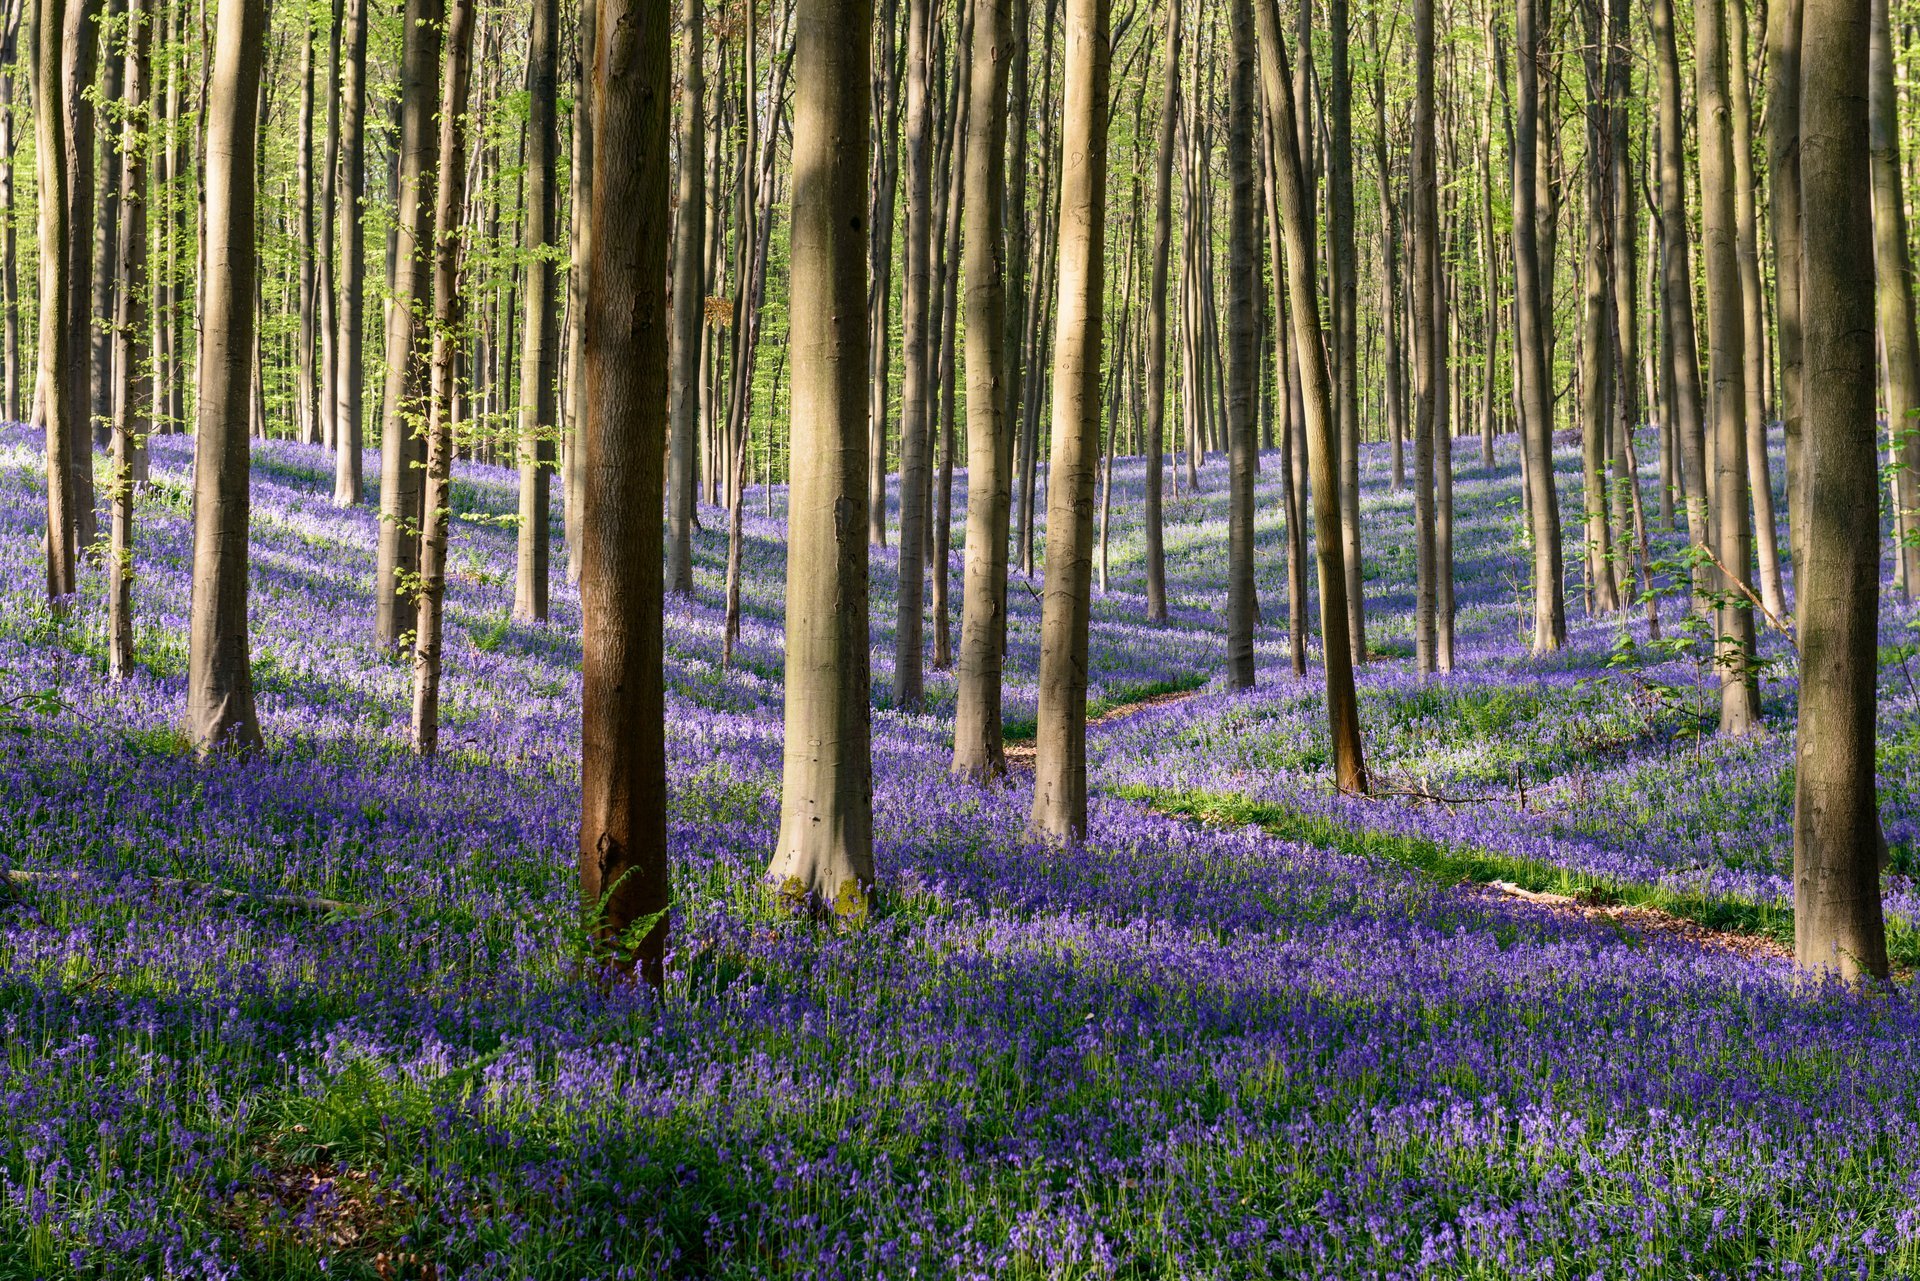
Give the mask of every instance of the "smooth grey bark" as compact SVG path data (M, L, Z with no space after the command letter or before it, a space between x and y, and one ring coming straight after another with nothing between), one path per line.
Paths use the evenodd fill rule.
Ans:
M254 347L257 256L255 167L256 115L266 23L265 0L220 0L205 108L205 232L197 432L195 444L193 573L190 598L187 730L197 755L259 747L261 739L250 672L247 610L250 449L248 421Z
M1272 337L1280 453L1278 464L1282 510L1286 528L1286 565L1288 604L1288 641L1290 668L1297 678L1307 671L1307 608L1306 539L1300 478L1303 435L1293 409L1300 399L1290 365L1294 350L1287 303L1285 247L1286 241L1278 195L1275 125L1262 97L1262 161L1263 195L1267 224L1274 323Z
M780 832L766 876L783 900L824 911L846 926L865 921L873 882L867 514L869 352L866 230L862 223L872 146L870 138L872 0L797 0L794 81L790 336L792 453L788 544L785 725Z
M1327 13L1330 59L1324 102L1328 143L1326 156L1330 290L1336 411L1339 425L1341 529L1351 652L1356 666L1367 661L1363 528L1360 515L1359 448L1361 427L1359 406L1357 254L1354 229L1353 156L1348 0L1329 0Z
M682 56L681 87L680 168L673 251L672 371L668 476L668 580L671 591L687 595L693 590L692 541L696 512L696 460L700 402L699 394L700 358L704 332L705 278L705 214L706 210L703 0L681 0Z
M118 184L123 225L119 245L113 339L111 539L108 561L108 663L111 680L130 675L134 660L132 605L133 495L138 478L138 460L151 429L151 380L136 375L136 359L149 325L147 281L148 243L146 183L150 106L151 49L155 16L148 10L148 0L129 0L127 49L125 57L122 135Z
M1593 613L1612 614L1620 607L1612 526L1609 521L1608 438L1612 425L1615 372L1611 335L1614 303L1608 245L1611 234L1611 174L1612 108L1607 77L1602 0L1581 0L1585 37L1582 52L1586 83L1585 240L1582 264L1583 299L1580 340L1580 418L1583 489L1583 537L1588 606Z
M1172 233L1172 167L1180 94L1181 0L1169 0L1162 96L1156 144L1152 264L1146 320L1146 465L1143 523L1148 622L1158 624L1167 620L1165 572L1163 494L1164 482L1168 266Z
M932 260L932 124L933 106L931 54L932 0L906 0L908 13L905 61L906 202L903 319L903 369L900 420L900 533L897 581L893 700L897 709L919 711L923 698L926 537L925 507L929 486L929 430L933 395L930 300Z
M1716 577L1705 553L1710 541L1705 434L1694 309L1689 228L1686 209L1684 123L1671 0L1649 0L1649 18L1653 32L1659 93L1660 177L1660 215L1663 259L1662 302L1671 348L1675 430L1681 457L1681 476L1689 546L1693 557L1692 580L1695 612L1706 611Z
M1299 383L1309 444L1321 625L1325 649L1325 687L1335 784L1342 792L1365 793L1367 784L1344 601L1345 575L1338 532L1337 443L1331 389L1316 302L1318 294L1314 210L1308 198L1291 93L1291 73L1274 0L1254 0L1263 97L1271 119L1278 191L1285 229L1290 319L1300 373Z
M320 442L316 365L318 337L316 255L317 232L313 124L316 70L315 35L310 15L304 15L300 25L301 64L295 154L296 167L298 264L297 330L295 337L295 431L302 442L312 444Z
M989 781L1005 774L1001 693L1005 645L1009 515L1012 455L1010 402L1004 393L1010 347L1006 340L1006 278L1012 246L1003 234L1007 189L1008 77L1019 46L1010 21L1014 0L974 0L975 45L967 72L969 104L964 149L963 279L966 295L968 489L961 633L957 665L953 775L975 781Z
M1804 0L1800 55L1799 178L1803 204L1804 420L1800 477L1804 485L1804 579L1799 584L1801 678L1795 752L1794 865L1795 958L1801 968L1853 980L1888 975L1878 860L1880 834L1875 783L1876 683L1880 546L1878 504L1864 497L1877 493L1868 110L1869 0Z
M1715 651L1721 690L1720 732L1741 736L1759 728L1757 684L1753 669L1754 627L1752 606L1744 594L1750 572L1751 548L1747 486L1747 463L1745 331L1739 272L1732 126L1724 0L1694 0L1704 261L1707 285L1710 370L1714 427L1713 539L1721 573L1715 579L1721 595Z
M1521 427L1533 576L1533 654L1555 652L1566 644L1564 577L1558 497L1552 470L1552 393L1546 339L1550 327L1551 283L1540 248L1539 133L1540 110L1539 73L1545 58L1545 35L1540 10L1545 0L1518 0L1516 27L1516 93L1512 233L1516 281L1516 345L1522 415Z
M445 0L406 0L398 150L399 196L394 218L395 251L385 344L387 370L382 415L380 506L375 592L375 640L383 646L399 645L405 625L413 619L413 580L418 578L428 334L423 313L430 304L430 257L435 186L433 114L437 94Z
M364 401L364 319L365 241L362 197L365 180L368 14L369 0L345 0L340 112L340 166L337 180L340 283L333 386L336 463L335 504L343 506L360 503L363 497Z
M1800 37L1803 0L1771 0L1767 14L1766 58L1768 186L1777 312L1777 336L1779 407L1783 424L1790 560L1794 568L1796 610L1800 599L1802 534L1804 530L1800 473L1803 408L1801 285L1802 277L1802 201L1800 181Z
M90 399L89 421L93 446L104 450L110 446L112 377L111 318L114 314L120 226L118 138L105 113L89 102L89 116L96 116L106 126L97 153L97 171L92 176L95 198L88 215L93 218L91 261L93 275L88 320ZM88 87L104 102L118 102L123 95L124 41L104 42L97 35L99 64L98 82ZM123 34L127 0L94 0L92 7L101 31Z
M939 277L940 315L940 469L934 498L933 579L930 603L934 620L934 668L951 668L954 660L949 593L952 534L952 488L955 451L958 309L962 222L964 211L966 138L971 116L971 98L966 92L976 10L970 3L960 17L947 123L944 207L940 232L942 243L942 270Z
M438 748L443 609L449 532L457 367L464 308L460 290L461 238L466 190L466 127L475 0L451 0L444 36L446 51L439 99L435 197L430 245L432 314L429 338L431 353L422 494L419 582L416 603L413 650L412 746L419 756L432 757Z
M583 398L575 403L584 489L576 511L581 540L582 663L581 820L577 860L582 908L607 965L617 972L636 966L651 985L661 985L669 898L663 649L663 469L669 381L667 291L671 9L657 0L599 0L592 13L598 56L588 71L593 131L590 230L594 254L582 321Z
M1440 670L1438 515L1435 498L1436 436L1447 430L1442 422L1443 368L1439 345L1439 243L1434 108L1434 21L1431 0L1414 0L1415 92L1413 115L1412 171L1410 175L1412 227L1411 333L1414 362L1414 527L1417 578L1414 621L1416 671L1423 677Z
M889 339L892 302L893 241L898 190L898 145L900 129L900 42L895 34L898 0L883 0L876 36L878 57L869 66L875 152L870 172L868 268L869 390L868 518L870 543L886 547L888 433L887 428L891 391L891 346Z
M557 406L559 328L556 258L559 249L556 212L558 38L559 16L557 0L532 0L527 69L529 100L525 173L526 189L522 241L526 256L516 451L519 480L514 617L524 620L545 620L549 604L551 545L551 485L559 425ZM699 40L686 41L692 52L691 94L695 139L690 168L699 171ZM697 331L701 289L694 289L692 301ZM699 0L685 0L697 15L691 31L698 32ZM697 189L691 212L698 227L700 201Z
M78 588L79 518L77 508L83 498L74 485L73 455L76 433L86 442L91 438L85 427L86 402L76 394L74 371L78 362L70 319L75 306L72 243L76 236L76 163L70 129L72 114L64 107L68 91L67 36L91 40L83 0L40 0L35 70L35 106L38 225L40 246L38 399L45 427L47 492L46 585L49 604L62 612Z
M316 182L317 220L314 256L315 334L313 357L317 363L315 382L315 412L320 443L327 449L337 448L336 409L337 344L339 331L335 241L340 190L341 51L344 8L341 0L330 0L324 87L327 115Z
M1251 0L1231 0L1230 9L1232 43L1228 94L1227 155L1229 182L1228 232L1229 252L1226 421L1229 459L1227 677L1230 688L1245 689L1255 686L1254 636L1259 610L1255 584L1254 477L1256 446L1254 401L1259 365L1259 320L1256 297L1259 274L1257 254L1258 201L1255 185L1253 147L1255 108L1254 58L1255 46Z
M1034 796L1029 822L1035 833L1060 842L1084 839L1087 819L1087 777L1085 751L1088 628L1090 616L1094 484L1098 461L1108 126L1109 0L1065 0L1057 261L1058 287L1053 363L1052 432L1047 481L1047 548L1043 580Z
M565 430L561 441L559 463L562 481L564 529L568 552L567 571L570 581L579 582L582 572L582 538L586 484L584 430L587 394L585 347L588 293L594 260L592 215L596 171L593 94L595 90L594 67L600 0L582 0L579 23L572 147L573 208L571 218L568 286L570 295L566 376L568 381Z
M1913 276L1904 193L1900 133L1887 0L1868 0L1870 16L1869 91L1868 115L1877 309L1891 454L1898 464L1894 471L1896 558L1899 584L1908 600L1920 597L1920 497L1920 357L1920 338L1916 338Z
M1767 320L1759 245L1757 180L1753 160L1753 128L1749 84L1749 33L1742 0L1730 0L1727 36L1729 59L1728 79L1732 140L1737 249L1744 334L1744 416L1747 482L1752 504L1752 539L1757 561L1756 586L1765 609L1778 619L1786 614L1767 441ZM1914 462L1920 463L1919 443L1913 450Z

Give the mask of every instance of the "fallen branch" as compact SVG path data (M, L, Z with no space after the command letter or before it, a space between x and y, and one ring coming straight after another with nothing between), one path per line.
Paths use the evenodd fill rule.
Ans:
M317 914L363 917L372 915L386 909L368 905L314 896L255 892L234 889L203 881L184 878L152 877L150 882L157 886L201 891L223 900L241 899L266 905ZM80 880L83 874L71 871L36 871L9 869L5 878L12 884L25 886Z
M1771 628L1785 637L1788 642L1797 648L1797 641L1791 623L1782 619L1767 607L1760 597L1742 576L1736 575L1725 566L1710 544L1699 545L1710 561L1722 574L1753 606L1765 619Z

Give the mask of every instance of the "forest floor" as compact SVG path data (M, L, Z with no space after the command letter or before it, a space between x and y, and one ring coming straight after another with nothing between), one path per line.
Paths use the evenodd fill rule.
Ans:
M1664 598L1665 641L1650 640L1643 614L1576 619L1564 654L1529 658L1513 444L1488 468L1457 446L1459 657L1453 673L1422 683L1411 672L1412 508L1376 446L1362 460L1370 660L1358 676L1373 797L1336 796L1329 782L1318 650L1305 680L1289 675L1275 460L1259 480L1259 688L1224 689L1225 469L1216 458L1167 502L1171 623L1144 624L1138 459L1116 466L1109 589L1093 602L1090 835L1064 852L1025 835L1031 775L980 788L950 779L952 674L930 672L924 712L889 708L895 558L873 557L877 915L867 928L839 935L784 916L760 889L778 818L784 496L749 492L739 662L718 667L725 539L701 535L693 598L669 602L666 624L675 910L665 998L589 991L575 979L579 604L559 572L550 624L511 622L513 474L463 466L457 476L442 758L423 764L406 749L409 666L370 642L374 511L332 507L329 457L285 442L256 445L251 614L265 753L199 767L182 755L191 442L162 437L136 519L137 673L108 686L97 570L81 609L56 617L42 603L43 472L31 434L0 428L0 1245L0 1278L579 1277L1904 1276L1920 1271L1920 943L1920 720L1913 611L1884 606L1880 778L1892 860L1886 896L1902 978L1868 995L1803 984L1788 967L1794 655L1777 637L1763 643L1763 735L1733 743L1714 736L1711 661ZM1017 585L1011 596L1006 726L1015 757L1032 735L1039 608ZM1559 460L1564 502L1579 492L1572 447Z

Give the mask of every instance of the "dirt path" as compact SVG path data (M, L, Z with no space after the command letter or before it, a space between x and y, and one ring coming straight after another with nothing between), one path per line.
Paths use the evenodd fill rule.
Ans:
M1792 953L1772 938L1714 929L1651 907L1591 903L1572 896L1528 890L1507 881L1496 881L1463 885L1462 892L1481 897L1528 903L1545 913L1607 922L1624 933L1730 953L1751 959L1791 959Z
M1205 692L1205 686L1195 689L1164 692L1118 706L1087 720L1089 728L1126 719L1149 709L1187 700ZM1036 741L1029 740L1015 744L1007 744L1003 749L1009 772L1016 770L1030 771L1034 768Z

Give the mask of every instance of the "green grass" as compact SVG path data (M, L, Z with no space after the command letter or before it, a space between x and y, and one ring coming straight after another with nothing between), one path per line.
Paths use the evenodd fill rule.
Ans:
M1110 789L1113 795L1145 803L1153 809L1219 827L1257 826L1270 835L1358 857L1401 863L1446 884L1508 882L1528 891L1563 894L1591 904L1650 908L1716 930L1772 940L1789 949L1793 946L1793 910L1732 895L1713 895L1592 875L1554 864L1424 838L1355 827L1325 816L1306 814L1285 805L1254 800L1243 795L1160 788L1137 783ZM1920 968L1920 931L1892 919L1888 920L1888 954L1897 970Z
M1160 696L1197 690L1207 683L1208 677L1198 673L1183 673L1173 677L1131 684L1119 684L1109 687L1108 694L1088 700L1085 716L1089 721ZM1037 717L1030 716L1003 721L1003 743L1021 743L1034 741L1037 733Z

